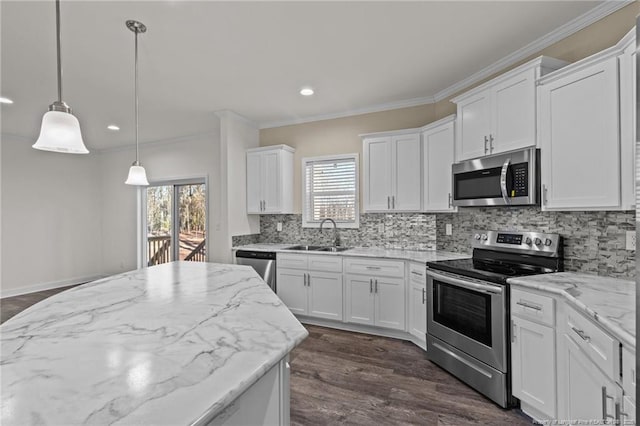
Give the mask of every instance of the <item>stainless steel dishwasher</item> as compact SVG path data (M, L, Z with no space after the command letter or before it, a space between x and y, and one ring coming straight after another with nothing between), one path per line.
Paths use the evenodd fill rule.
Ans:
M249 251L245 250L236 250L236 264L241 265L247 265L253 267L256 271L270 287L276 293L276 252Z

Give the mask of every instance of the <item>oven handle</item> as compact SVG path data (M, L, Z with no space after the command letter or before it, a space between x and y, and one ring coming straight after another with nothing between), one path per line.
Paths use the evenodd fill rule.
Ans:
M449 276L447 276L434 272L431 269L428 273L431 277L452 285L482 292L496 294L503 294L503 287L488 284L484 284L465 280Z
M506 204L511 204L510 200L508 196L507 187L507 174L509 166L510 166L511 160L509 157L504 163L501 170L500 183L502 196Z

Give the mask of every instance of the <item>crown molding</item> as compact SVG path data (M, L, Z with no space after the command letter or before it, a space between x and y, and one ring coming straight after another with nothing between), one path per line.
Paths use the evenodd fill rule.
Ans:
M258 123L246 117L231 110L221 110L213 112L219 119L232 117L237 119L242 122L251 127L257 129L259 128Z
M438 92L434 96L430 96L386 103L335 113L317 115L300 118L259 123L259 129L265 129L332 119L341 118L375 112L385 111L414 106L430 104L444 100L489 77L500 72L506 68L539 52L545 48L577 32L634 2L636 0L606 0L585 13L510 54L468 77Z
M294 119L260 123L259 129L265 129L312 122L326 120L341 118L371 113L386 111L403 108L431 104L435 102L434 96L420 97L374 105L369 107L359 108L336 113L323 114Z

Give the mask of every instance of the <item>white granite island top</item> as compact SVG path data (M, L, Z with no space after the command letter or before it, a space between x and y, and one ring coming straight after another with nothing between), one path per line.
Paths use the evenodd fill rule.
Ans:
M293 250L287 249L300 244L286 244L278 243L276 244L262 243L233 247L233 250L244 250L273 252L294 253L300 253L316 255L350 256L363 257L385 258L402 260L406 260L424 263L435 261L466 258L470 258L472 255L436 250L418 250L390 249L371 247L361 247L353 248L340 252L312 251Z
M507 279L509 284L521 286L562 295L571 304L599 323L614 336L620 340L623 345L635 348L636 344L635 303L635 282L625 280L571 272L562 272Z
M309 334L251 267L192 262L175 262L113 276L67 290L30 307L0 326L2 403L1 425L40 424L44 425L115 424L183 425L204 423L214 417L284 357Z

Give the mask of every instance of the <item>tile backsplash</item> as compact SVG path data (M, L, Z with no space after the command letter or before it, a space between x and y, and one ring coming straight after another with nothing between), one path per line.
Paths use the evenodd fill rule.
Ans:
M528 230L562 234L564 242L565 270L622 278L635 278L635 251L625 250L626 231L635 229L635 211L611 212L543 212L537 206L503 208L461 208L458 213L425 214L421 213L401 214L372 213L362 214L360 218L360 229L339 229L341 244L347 246L397 248L423 250L436 249L464 253L471 253L469 239L472 229L510 230ZM233 237L233 246L262 242L331 245L333 241L333 230L331 225L322 233L313 228L302 228L302 215L262 215L260 224L261 234ZM453 234L448 236L445 231L446 224L452 224ZM277 232L276 226L279 221L283 224L282 232Z

